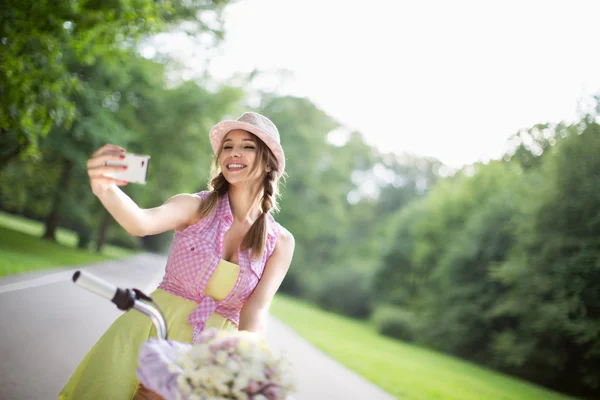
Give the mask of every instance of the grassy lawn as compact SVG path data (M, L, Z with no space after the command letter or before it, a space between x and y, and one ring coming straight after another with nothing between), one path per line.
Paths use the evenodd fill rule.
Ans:
M93 263L118 258L122 258L134 254L134 251L111 246L105 246L101 254L75 249L77 238L74 233L60 228L57 233L58 244L39 239L43 232L43 225L38 222L0 212L0 277L29 271L73 265Z
M278 294L271 308L273 315L284 322L304 338L341 363L369 380L397 398L409 400L523 400L528 399L551 400L566 400L571 398L545 389L448 356L378 335L371 325L326 312L291 298Z

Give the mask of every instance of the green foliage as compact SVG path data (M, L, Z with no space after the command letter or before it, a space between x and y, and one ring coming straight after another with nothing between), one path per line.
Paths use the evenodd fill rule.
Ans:
M529 135L506 162L492 162L487 165L476 165L436 185L423 201L413 203L399 212L392 222L397 228L373 280L373 290L378 307L397 306L414 318L404 326L404 318L390 322L391 330L397 328L404 337L403 327L408 325L417 342L577 395L594 396L599 393L600 338L599 311L600 220L597 212L600 201L599 174L600 128L587 118L578 125L539 125L522 133ZM392 311L377 311L378 320L391 319Z
M135 84L133 95L141 103L138 107L128 106L122 110L124 126L129 130L136 133L131 139L121 138L115 142L132 152L152 155L148 172L148 183L143 186L131 185L123 189L142 207L155 207L177 193L186 192L197 192L206 188L209 178L213 155L208 136L211 127L225 115L231 113L242 99L244 92L240 89L221 85L217 91L210 92L193 82L188 82L171 89L164 89L162 80L163 72L160 65L149 62L142 62L133 65L133 69L129 74ZM167 233L155 236L143 238L144 247L149 250L160 252L167 251L172 235Z
M281 211L276 219L295 235L296 249L292 266L282 287L284 291L316 300L326 308L353 315L365 316L370 308L372 294L367 286L382 249L388 243L390 226L378 223L413 199L423 195L437 178L435 161L406 156L382 155L369 146L358 132L348 132L345 142L333 145L329 140L329 133L339 127L338 123L306 99L270 97L258 110L270 117L278 127L286 153L288 178L282 188ZM355 287L353 296L338 297L342 292L350 293L343 285ZM371 189L386 194L375 199L369 194ZM384 180L376 173L384 170L391 179ZM394 196L404 199L399 202Z
M420 284L423 280L423 275L414 265L412 258L414 251L413 235L416 224L425 218L425 202L415 202L402 209L391 218L390 226L394 227L395 231L391 233L392 238L385 254L382 258L381 266L377 270L374 276L372 289L376 302L383 302L400 306L411 306L415 304L417 292Z
M368 163L370 148L355 136L342 148L335 147L327 141L327 134L339 124L306 99L287 97L275 98L261 107L259 111L270 117L280 130L282 144L286 152L286 170L288 177L281 189L281 211L276 217L278 221L294 234L297 243L293 264L288 274L297 276L289 279L301 284L295 286L306 296L317 277L314 273L326 267L332 267L340 250L340 242L344 235L343 228L347 225L346 214L349 205L346 198L349 191L355 187L350 178L352 171Z
M452 185L441 185L432 191L427 218L417 225L414 239L419 245L415 247L414 259L417 271L428 271L419 290L416 308L422 312L423 328L420 337L438 348L471 358L484 358L482 351L485 347L495 323L485 316L502 287L488 277L488 270L503 260L513 241L511 225L512 209L511 187L518 176L518 170L497 162L482 168L471 177L461 177Z
M79 232L81 240L86 241L103 234L103 219L106 214L90 190L86 167L87 160L94 151L105 143L119 144L131 151L152 155L148 184L144 186L131 185L125 189L142 207L156 206L175 193L200 190L205 186L212 157L207 133L209 128L234 106L242 96L242 91L224 86L214 93L206 91L193 82L170 89L164 87L163 65L143 59L131 50L121 53L121 64L98 62L87 67L74 63L70 66L86 79L80 90L72 96L81 116L67 129L55 126L45 138L40 141L40 157L36 159L16 160L7 165L0 176L0 198L5 209L42 218L58 207L63 225ZM164 251L168 246L169 234L143 239L146 247L154 251ZM120 233L109 235L109 239L136 248L139 240L125 237ZM67 185L59 186L59 177L65 165L73 166ZM58 203L52 200L58 195Z
M372 316L372 320L377 329L377 331L383 335L399 339L406 342L412 342L415 338L415 332L418 330L417 325L418 322L413 312L396 306L388 305L380 305L375 310Z
M61 1L43 0L4 0L1 5L0 30L0 118L1 145L0 164L19 154L38 156L38 140L50 132L53 126L70 130L71 123L80 116L80 110L71 96L85 85L86 79L68 65L73 61L82 66L94 65L101 59L105 65L111 63L117 65L120 54L123 49L132 47L139 39L156 33L165 28L185 22L185 29L193 34L212 33L218 38L223 37L219 11L229 1L225 0L205 1L188 1L116 0L108 1L86 0L82 1L68 0ZM210 13L214 18L201 18Z
M4 169L0 170L0 203L3 209L31 216L38 217L49 214L51 205L50 200L58 180L59 170L57 165L37 162L26 162L21 160L8 164Z
M365 318L369 316L371 311L371 295L369 282L369 278L363 272L346 265L346 269L342 272L335 268L330 269L321 274L311 291L310 295L319 306L326 310L340 313L346 315L359 318Z
M494 271L494 276L511 289L498 299L494 314L510 319L516 327L507 327L499 332L494 341L495 354L505 365L510 366L532 379L554 386L558 377L569 390L583 394L600 390L600 361L600 294L600 219L597 212L600 201L600 162L597 155L600 150L600 126L591 123L581 134L571 135L559 143L556 153L547 159L540 172L546 179L540 182L537 190L545 195L525 199L518 220L520 238L509 259ZM519 349L518 357L514 355L513 345Z

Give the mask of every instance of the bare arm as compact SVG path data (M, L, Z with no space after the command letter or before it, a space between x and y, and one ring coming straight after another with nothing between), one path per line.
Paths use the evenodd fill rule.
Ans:
M93 193L98 197L106 209L121 226L130 234L134 236L140 236L151 235L160 233L189 225L190 221L194 218L202 200L199 196L188 194L176 195L157 207L148 209L142 209L118 187L128 183L116 180L107 175L118 170L122 167L107 166L106 161L119 160L125 152L124 148L110 144L104 146L94 153L87 164L88 172Z
M274 250L266 264L263 274L256 288L242 309L240 315L239 329L256 332L264 332L266 329L266 320L269 308L273 298L281 284L290 266L295 246L294 236L288 231L283 229L280 234Z
M108 211L115 219L130 235L137 236L141 236L152 235L172 230L189 225L193 217L199 208L202 199L196 195L188 194L179 194L170 198L161 205L157 207L146 209L141 208L122 191L116 187L97 196Z

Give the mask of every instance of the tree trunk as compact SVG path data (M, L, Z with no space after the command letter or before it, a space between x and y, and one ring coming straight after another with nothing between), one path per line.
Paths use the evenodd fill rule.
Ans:
M0 158L0 166L4 167L5 166L9 164L12 160L17 158L17 157L20 153L22 149L22 146L18 145L13 147L9 150L3 153L2 154Z
M25 141L24 143L19 142L17 136L5 130L0 129L0 142L2 150L0 153L0 169L3 169L7 165L13 160L17 158L21 152L27 145L29 141Z
M47 217L45 223L45 232L42 238L47 240L56 241L56 231L59 225L61 204L64 197L67 192L68 186L71 178L73 167L73 163L69 160L64 159L63 162L63 166L60 178L54 195L51 212Z
M98 229L97 239L96 246L96 252L100 252L105 242L106 238L107 231L112 218L112 217L108 212L104 212L104 215Z
M91 232L86 228L81 228L83 229L79 229L77 233L78 237L77 247L78 249L87 250L92 238Z

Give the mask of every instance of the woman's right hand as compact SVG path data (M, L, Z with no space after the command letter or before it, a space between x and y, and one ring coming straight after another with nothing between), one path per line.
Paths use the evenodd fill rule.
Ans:
M120 166L111 166L107 165L107 161L119 161L125 158L125 149L116 145L110 144L106 144L96 151L87 162L87 169L90 179L90 183L93 193L97 195L117 186L122 186L127 184L127 182L109 177L108 174L122 171L128 167Z

